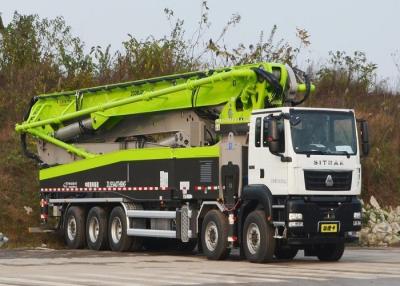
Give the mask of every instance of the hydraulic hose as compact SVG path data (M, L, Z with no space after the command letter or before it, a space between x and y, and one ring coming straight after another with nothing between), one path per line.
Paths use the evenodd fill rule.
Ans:
M278 95L282 94L283 90L283 89L279 81L275 76L275 75L269 72L268 72L261 68L253 68L253 69L257 75L268 82L272 87L274 91L274 95Z
M48 165L41 160L40 157L33 153L28 150L26 139L26 133L21 133L20 138L21 143L21 147L23 152L26 157L33 160L38 163L39 166L44 167L48 167ZM37 97L33 97L30 102L29 105L28 109L25 115L24 116L24 120L25 122L28 118L32 108L38 99Z
M298 100L299 101L292 100L291 103L292 106L296 106L301 104L308 99L309 96L311 92L311 84L309 76L304 72L296 68L293 68L294 71L299 77L300 73L303 77L304 83L306 87L306 90L302 99Z

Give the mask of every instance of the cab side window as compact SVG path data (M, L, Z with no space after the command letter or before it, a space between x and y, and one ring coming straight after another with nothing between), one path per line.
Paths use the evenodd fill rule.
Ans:
M256 118L255 127L255 147L260 147L261 145L261 118L259 117L260 118Z

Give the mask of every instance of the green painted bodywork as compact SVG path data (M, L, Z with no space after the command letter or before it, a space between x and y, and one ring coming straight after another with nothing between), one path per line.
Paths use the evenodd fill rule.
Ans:
M171 159L200 158L206 158L219 157L219 145L217 144L212 146L206 147L180 148L170 148L166 147L158 148L153 148L135 149L125 150L109 153L103 155L88 159L81 160L70 163L40 170L40 180L43 180L73 173L91 169L116 163L122 162L148 160Z

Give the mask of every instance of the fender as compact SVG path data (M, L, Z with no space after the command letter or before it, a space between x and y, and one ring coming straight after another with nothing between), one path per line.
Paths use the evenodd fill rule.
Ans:
M265 212L268 218L272 213L272 194L268 187L262 184L255 184L253 185L248 185L244 187L241 196L241 204L239 212L238 221L238 234L239 244L243 243L242 242L242 230L245 218L248 212L248 207L252 207L256 208L259 205L261 205ZM244 248L240 247L241 251Z
M257 201L259 205L260 204L261 204L267 216L271 215L272 213L272 194L268 187L262 184L256 184L252 185L248 185L244 187L241 196L242 203L242 207L241 208L246 206L246 202L251 201Z

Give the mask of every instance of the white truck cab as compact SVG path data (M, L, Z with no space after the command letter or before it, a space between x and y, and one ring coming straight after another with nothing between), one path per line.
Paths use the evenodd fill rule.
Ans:
M250 125L249 150L249 184L265 184L274 195L359 195L361 190L361 176L360 153L358 149L358 141L355 115L353 110L345 109L332 109L298 108L283 107L283 108L259 110L253 113ZM269 125L273 119L276 122L279 140L274 139L269 136ZM271 143L277 145L277 151L271 152L270 147Z
M359 143L357 135L357 121L353 110L348 109L301 108L297 107L283 107L253 111L250 122L248 148L248 184L245 188L242 196L245 200L257 193L259 197L265 196L267 201L271 201L270 219L274 225L276 242L275 255L281 258L291 258L296 254L298 249L304 249L307 256L317 255L320 259L333 261L340 258L344 250L344 243L357 240L355 232L361 230L361 204L358 198L361 191L361 172ZM361 120L361 149L365 155L369 152L367 125ZM247 209L244 205L242 213Z

